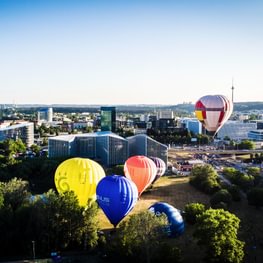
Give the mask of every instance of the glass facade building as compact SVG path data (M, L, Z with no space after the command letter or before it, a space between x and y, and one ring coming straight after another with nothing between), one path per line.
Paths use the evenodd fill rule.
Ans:
M101 107L101 131L108 131L115 132L116 130L116 107Z
M168 148L166 145L162 144L155 140L144 134L137 134L139 135L132 136L127 138L127 139L129 143L129 156L139 155L143 155L149 157L157 157L163 160L167 166L168 158Z
M254 130L249 132L248 134L248 138L249 140L258 141L263 141L263 129L259 129L261 130Z
M112 166L124 163L128 157L128 141L125 139L113 133L109 132L99 132L97 133L91 133L76 135L70 135L58 136L49 138L49 157L80 157L94 159L106 166Z
M144 155L150 157L160 157L167 165L168 153L168 148L167 146L156 141L144 134L135 135L126 139L111 132L99 132L95 133L91 133L59 136L49 138L48 147L49 153L48 157L80 157L94 159L103 165L108 166L112 166L122 164L124 164L128 157L135 155Z
M237 140L248 139L248 133L252 130L256 130L257 128L257 124L255 123L246 123L238 121L227 121L220 129L217 134L217 138L223 139L226 137L228 137L233 140Z

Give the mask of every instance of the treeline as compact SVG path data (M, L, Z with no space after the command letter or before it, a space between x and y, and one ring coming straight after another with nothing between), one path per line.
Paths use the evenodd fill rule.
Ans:
M98 207L95 202L86 208L79 206L76 196L71 192L66 192L61 196L51 190L41 195L32 195L28 190L27 182L13 178L10 182L0 183L0 254L1 260L19 258L33 258L33 245L36 252L36 257L50 257L51 252L59 251L62 253L68 251L77 251L97 255L97 262L136 262L140 263L177 262L182 262L185 256L189 257L185 248L185 242L178 237L178 241L168 238L166 230L169 224L165 215L155 216L155 214L147 210L132 215L113 230L104 232L100 231L98 221ZM239 219L229 212L221 209L206 209L204 205L195 203L186 205L184 214L186 229L193 229L186 233L187 237L194 240L193 245L196 251L202 250L199 260L206 262L242 262L244 255L244 243L238 239Z
M207 164L205 165L199 165L194 167L191 172L190 177L190 184L202 191L206 193L211 195L210 203L213 208L222 208L227 209L230 205L232 201L240 201L242 193L246 196L250 205L253 205L258 207L263 206L263 179L260 173L260 168L256 167L251 167L247 168L246 172L241 172L234 168L225 167L223 171L223 176L230 182L228 183L220 178L214 168L211 165Z
M194 143L190 140L193 138L197 138L196 144L208 144L210 140L210 137L206 135L200 135L202 134L195 135L191 134L187 129L182 129L174 131L166 130L161 131L156 129L148 129L147 131L147 135L156 140L164 144L189 144Z
M52 190L40 195L32 195L28 190L28 183L15 178L6 183L0 182L0 248L0 257L6 257L19 256L32 258L32 241L35 242L36 250L39 256L49 256L51 251L58 251L68 249L75 249L81 246L86 249L96 246L98 241L98 223L97 214L98 210L95 203L86 209L78 205L78 201L73 192L67 192L62 195L58 195Z

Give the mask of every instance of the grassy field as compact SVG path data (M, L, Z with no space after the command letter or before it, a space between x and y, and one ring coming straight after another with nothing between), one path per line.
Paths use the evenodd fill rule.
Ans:
M131 212L124 220L128 219L130 215L147 209L156 202L161 201L166 202L181 210L183 210L186 204L194 202L199 202L209 206L210 196L207 195L197 190L189 184L189 177L176 178L172 176L163 176L154 185L153 187L144 192ZM240 239L246 242L245 251L245 262L263 262L263 209L257 209L247 204L247 200L244 199L240 202L235 202L230 206L230 211L238 216L241 220L239 235ZM172 242L181 249L184 256L184 262L192 262L194 257L196 262L201 262L203 253L197 245L193 237L193 233L194 227L187 225L185 232L183 235L175 239L170 239L170 242ZM102 211L100 211L99 218L101 229L106 231L113 228L113 227Z
M134 208L124 220L128 219L130 215L146 210L153 204L160 201L168 203L181 210L183 210L186 204L194 202L199 202L204 204L209 205L209 201L210 197L202 192L198 191L189 184L189 178L187 177L178 178L171 176L163 176L149 189L141 195L140 199L139 199ZM203 252L199 249L195 249L197 248L196 243L192 235L193 231L193 227L189 226L183 235L175 239L169 239L169 242L171 242L176 246L180 247L184 256L184 262L192 262L193 258L197 260L196 262L200 262L203 255ZM113 228L109 221L100 209L99 216L100 228L106 232Z
M166 202L183 211L185 204L193 202L200 202L205 204L209 204L209 196L206 195L189 185L189 178L185 177L180 178L176 178L171 176L162 176L152 187L142 194L140 198L131 212L126 218L127 218L131 215L140 211L146 210L154 203L159 201ZM100 229L109 229L113 227L102 211L101 210L99 215Z

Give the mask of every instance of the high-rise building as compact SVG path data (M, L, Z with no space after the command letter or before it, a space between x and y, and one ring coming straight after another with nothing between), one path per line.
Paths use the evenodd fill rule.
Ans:
M116 107L101 107L101 131L108 131L115 132L116 130Z
M2 128L0 128L0 141L7 139L11 139L15 140L20 139L25 143L27 147L30 147L33 143L34 145L34 124L29 122L25 122L25 123L16 124L7 126Z
M38 111L38 123L45 122L50 122L48 123L52 122L53 118L53 110L50 106L49 108L45 108Z

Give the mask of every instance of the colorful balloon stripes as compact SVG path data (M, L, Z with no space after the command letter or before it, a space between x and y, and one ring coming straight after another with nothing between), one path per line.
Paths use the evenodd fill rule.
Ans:
M196 102L195 107L195 114L197 118L202 124L209 133L214 136L229 118L231 116L233 109L233 103L226 97L222 95L207 95L202 97Z
M153 183L159 179L163 174L164 176L164 174L166 170L166 166L165 162L161 159L157 157L150 157L151 161L152 159L155 164L157 169L156 175L153 181Z
M126 177L131 180L135 183L138 189L139 197L145 189L152 183L155 178L157 172L157 168L154 162L149 158L145 156L144 156L136 155L138 156L133 156L127 159L124 166L124 172Z
M59 193L63 193L67 191L73 191L78 198L80 205L87 206L89 199L95 200L97 197L97 203L113 226L116 227L119 223L134 207L138 200L139 194L138 188L141 194L147 186L152 183L156 176L162 176L166 169L165 164L160 158L152 158L152 160L144 156L133 156L126 161L124 170L127 177L116 175L106 176L102 167L96 162L86 158L71 158L61 163L58 167L55 173L55 184ZM180 235L184 230L184 223L179 211L170 205L165 203L156 203L148 209L156 214L165 213L169 223L169 233L173 236Z

